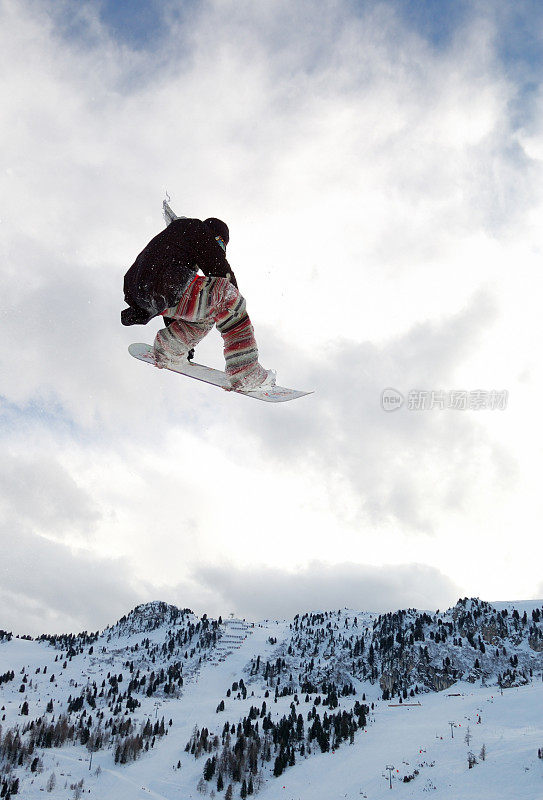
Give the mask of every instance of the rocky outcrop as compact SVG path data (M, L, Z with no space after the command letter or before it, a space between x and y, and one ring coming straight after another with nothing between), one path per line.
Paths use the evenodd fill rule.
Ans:
M192 615L190 609L180 609L174 606L161 601L156 601L136 606L128 615L124 616L108 631L110 635L129 635L137 633L147 633L156 630L164 625L173 625L182 621L188 615Z

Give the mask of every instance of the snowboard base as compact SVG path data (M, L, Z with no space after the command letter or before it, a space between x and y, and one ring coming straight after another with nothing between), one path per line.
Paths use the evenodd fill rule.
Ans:
M289 401L312 393L279 386L275 386L247 391L232 389L228 378L224 372L213 368L187 361L173 366L166 366L162 368L240 394L260 400L273 403ZM152 346L144 343L134 343L129 345L129 353L137 359L157 367Z

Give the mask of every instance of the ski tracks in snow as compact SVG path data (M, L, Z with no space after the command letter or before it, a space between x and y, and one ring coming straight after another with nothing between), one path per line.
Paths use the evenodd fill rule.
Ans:
M159 793L144 786L138 785L138 782L119 772L119 770L114 770L100 765L101 772L109 774L115 778L136 788L137 792L143 792L143 794L137 797L132 794L133 800L142 800L149 797L155 798L155 800L170 800L170 799ZM54 756L69 761L79 763L81 759L57 751Z

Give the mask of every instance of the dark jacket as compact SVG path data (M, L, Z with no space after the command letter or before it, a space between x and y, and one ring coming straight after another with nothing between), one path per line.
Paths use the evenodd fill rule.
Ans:
M180 218L173 221L165 229L151 240L139 255L124 277L124 297L129 307L121 312L122 325L145 324L151 319L177 303L199 268L206 276L229 277L232 283L237 286L235 278L222 249L209 226L197 219Z

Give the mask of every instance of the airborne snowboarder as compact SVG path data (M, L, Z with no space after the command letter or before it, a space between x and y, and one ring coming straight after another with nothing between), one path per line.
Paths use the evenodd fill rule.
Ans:
M233 390L246 391L275 386L275 371L263 369L258 360L258 351L253 328L246 310L246 302L238 290L236 278L226 258L226 247L229 241L229 229L225 222L213 217L203 220L175 216L165 199L163 207L167 227L146 245L124 277L124 296L128 307L121 312L122 325L146 324L155 317L162 315L166 326L156 334L152 351L158 367L171 367L188 360L193 355L193 349L215 325L223 337L226 375Z

